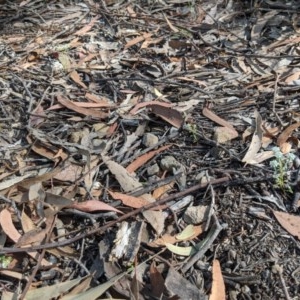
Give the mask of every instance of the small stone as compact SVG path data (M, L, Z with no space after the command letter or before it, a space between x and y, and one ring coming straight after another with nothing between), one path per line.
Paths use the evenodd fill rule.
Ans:
M71 132L70 142L73 143L77 143L79 144L83 136L83 132L81 131L77 131L72 133Z
M192 206L187 208L184 214L183 218L186 223L191 224L195 224L193 225L199 224L207 220L208 208L208 206L200 205L202 206Z
M172 156L167 156L163 158L160 163L161 168L165 171L172 172L173 176L174 175L181 173L181 175L177 177L177 182L181 191L182 190L186 187L186 176L185 167Z
M214 136L214 140L218 143L221 144L223 144L229 141L238 137L238 133L236 131L226 127L217 127L215 130Z
M163 158L160 163L161 168L165 171L173 171L173 168L177 169L182 165L172 156L167 156Z
M158 142L158 137L155 135L151 133L146 133L143 138L143 144L147 147L151 147L157 144Z
M158 173L160 169L159 168L158 164L155 163L155 164L147 168L147 174L150 176L152 176Z
M95 150L100 151L98 150L102 150L104 149L106 145L105 141L101 140L103 139L96 139L98 138L92 140L92 142L94 151Z

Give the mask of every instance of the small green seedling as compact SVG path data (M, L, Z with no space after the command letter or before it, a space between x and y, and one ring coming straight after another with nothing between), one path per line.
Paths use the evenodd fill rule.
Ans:
M193 138L193 142L196 143L198 139L197 137L198 133L197 125L195 124L187 123L189 124L186 124L185 128Z
M12 257L3 255L0 255L0 267L3 268L7 268L10 263L11 263L12 259Z
M277 146L272 149L275 155L275 159L270 162L270 166L273 168L274 172L274 177L276 181L276 186L282 190L282 191L291 193L293 192L289 183L289 179L288 172L292 166L293 162L295 158L295 155L291 153L284 155Z

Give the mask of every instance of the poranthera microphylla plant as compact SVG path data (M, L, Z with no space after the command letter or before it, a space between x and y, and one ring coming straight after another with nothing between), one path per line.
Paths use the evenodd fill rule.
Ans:
M270 162L270 166L273 168L274 172L274 177L276 181L276 186L285 192L286 191L292 193L292 191L291 187L289 183L289 179L288 172L292 166L294 160L296 156L294 154L290 153L284 155L277 146L272 149L273 153L274 151L275 158Z

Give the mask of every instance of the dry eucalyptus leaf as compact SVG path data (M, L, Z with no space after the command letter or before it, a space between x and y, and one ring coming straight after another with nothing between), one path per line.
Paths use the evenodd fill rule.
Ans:
M15 242L16 242L21 238L21 234L18 232L13 223L11 213L7 210L9 209L3 209L0 213L0 224L3 230L10 238L12 240ZM39 253L35 252L31 251L33 252L28 252L28 256L29 254L32 258L37 259L39 255ZM41 264L44 266L50 266L51 264L46 259L42 259L42 260Z
M214 260L213 262L212 273L213 280L211 292L209 299L210 300L224 300L226 299L225 286L224 281L221 270L220 264L218 260Z
M143 187L143 185L124 168L124 167L117 163L113 161L108 159L108 158L103 156L103 160L109 169L112 174L113 174L120 185L125 192L129 192L134 191Z
M300 239L300 216L291 215L291 214L285 212L275 211L273 209L273 213L277 220L283 228L287 231L292 235L298 237L296 238Z
M165 245L167 248L169 250L173 253L182 256L189 256L195 253L195 249L194 248L190 246L186 247L182 247L167 243Z
M244 162L247 164L257 164L257 161L255 157L260 149L261 147L262 140L262 136L263 134L261 124L262 126L262 119L258 112L259 111L255 111L256 125L255 131L253 135L252 140L249 147L247 152L242 160L242 162Z
M277 141L277 145L281 148L281 147L288 139L294 130L298 128L300 126L300 122L297 122L287 127L278 137Z
M143 212L143 215L148 222L153 228L157 233L159 235L163 232L164 228L164 224L166 216L160 211L152 211L148 210Z

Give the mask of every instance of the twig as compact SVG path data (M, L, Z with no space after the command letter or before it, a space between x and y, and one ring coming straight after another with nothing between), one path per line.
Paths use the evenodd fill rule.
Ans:
M291 300L291 299L288 292L287 287L285 283L285 281L283 277L283 268L277 264L273 266L272 270L273 272L278 274L280 279L281 285L282 285L286 300Z
M209 186L211 193L211 201L210 205L207 219L204 231L206 232L207 231L209 226L211 222L211 217L212 217L215 204L215 193L213 188L212 185L209 185ZM207 173L207 177L208 179L208 175Z

